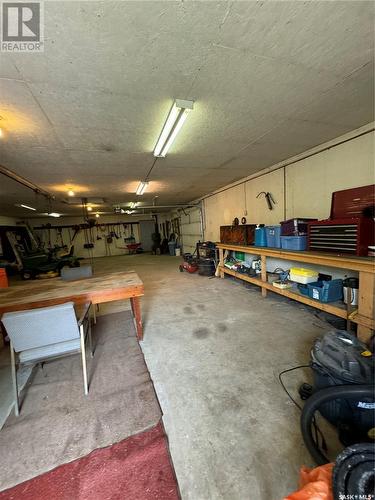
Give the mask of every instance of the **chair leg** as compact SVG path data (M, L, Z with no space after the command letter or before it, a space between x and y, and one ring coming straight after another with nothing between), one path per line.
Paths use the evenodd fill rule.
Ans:
M96 311L95 304L92 308L93 312L93 316L94 324L96 324Z
M84 328L82 324L80 327L80 341L81 347L82 363L83 377L84 387L84 391L85 395L88 395L88 382L87 375L86 356L85 345L84 332Z
M17 375L16 370L15 355L13 347L12 342L10 342L11 364L11 369L13 386L14 396L14 406L15 416L19 416L19 405L18 394Z
M94 355L92 340L92 332L91 319L88 315L88 329L89 345L91 356L92 358Z

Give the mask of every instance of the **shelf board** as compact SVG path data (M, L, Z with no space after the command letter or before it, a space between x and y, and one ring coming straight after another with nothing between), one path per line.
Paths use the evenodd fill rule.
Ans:
M323 303L306 296L297 291L289 289L280 289L267 282L263 282L260 278L248 276L237 272L225 267L220 266L219 270L234 277L266 289L273 292L286 297L316 308L345 319L347 319L347 311L345 305L338 302L330 303Z
M250 245L244 246L231 244L217 243L217 248L224 250L238 251L250 254L276 258L286 260L295 261L343 269L348 269L360 272L367 272L373 274L375 273L375 261L374 257L358 257L350 255L339 254L308 251L295 251L276 248L264 247L258 247Z

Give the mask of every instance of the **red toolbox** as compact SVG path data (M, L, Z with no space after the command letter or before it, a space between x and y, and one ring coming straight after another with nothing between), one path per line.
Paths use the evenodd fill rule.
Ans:
M310 222L308 225L308 249L318 251L330 251L338 253L346 253L359 256L368 256L368 246L374 245L375 239L374 207L375 203L375 185L371 185L357 188L334 192L332 195L331 212L331 219L317 222Z
M317 221L317 219L309 218L295 218L293 219L289 219L285 221L280 222L281 226L281 236L295 236L306 235L308 231L308 222Z

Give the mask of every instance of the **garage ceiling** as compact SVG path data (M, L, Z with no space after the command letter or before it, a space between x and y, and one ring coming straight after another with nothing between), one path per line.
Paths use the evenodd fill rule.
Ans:
M361 1L309 2L212 2L167 1L45 2L45 53L0 53L0 126L5 132L1 144L0 163L52 193L59 199L66 197L66 191L72 187L79 196L102 196L109 205L135 200L135 187L147 174L153 162L152 151L174 98L195 100L195 107L166 158L158 159L151 173L149 189L142 199L149 204L157 194L159 205L188 202L211 191L363 125L373 121L374 56L373 37L374 3ZM31 215L13 206L15 202L34 204L34 194L1 178L0 214L5 215ZM80 213L80 208L55 203L53 209L66 213Z

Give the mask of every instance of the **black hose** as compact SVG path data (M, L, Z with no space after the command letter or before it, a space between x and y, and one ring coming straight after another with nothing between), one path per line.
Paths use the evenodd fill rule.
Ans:
M300 423L302 436L306 446L310 454L318 465L322 465L328 463L329 459L321 452L313 436L312 429L312 420L313 422L315 412L324 404L329 401L336 399L375 398L374 389L374 385L340 385L319 390L308 399L302 411Z

